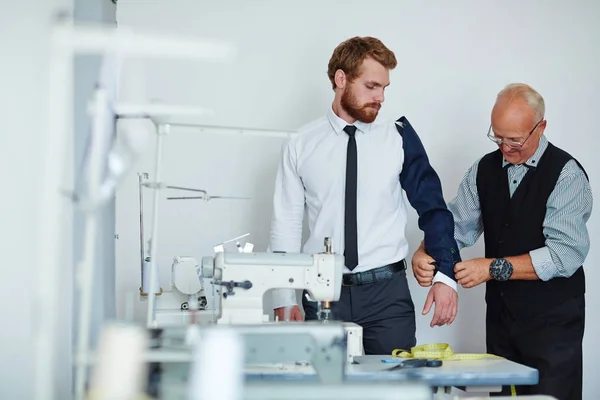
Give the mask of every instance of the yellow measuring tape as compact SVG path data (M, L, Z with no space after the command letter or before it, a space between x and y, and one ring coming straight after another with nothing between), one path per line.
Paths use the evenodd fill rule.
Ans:
M412 347L410 351L402 349L394 349L392 352L392 356L396 358L407 358L430 359L435 359L445 361L478 360L483 359L503 359L505 358L491 354L483 353L463 353L455 354L449 344L445 343L434 343L432 344L425 344ZM511 396L516 396L516 389L514 385L511 385Z
M104 399L106 398L106 394L101 393L97 391L91 390L87 393L86 397L86 400L99 400ZM138 395L134 395L133 400L151 400L154 398L144 393L139 393Z

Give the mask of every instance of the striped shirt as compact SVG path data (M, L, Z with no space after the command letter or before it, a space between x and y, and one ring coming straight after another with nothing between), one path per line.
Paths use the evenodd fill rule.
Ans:
M563 167L554 189L547 200L547 210L543 225L543 232L546 238L545 246L530 252L534 270L541 280L546 281L556 277L570 277L583 263L589 251L590 241L586 224L591 214L593 202L591 187L584 173L575 160L571 160ZM455 238L460 249L471 246L476 243L483 232L483 223L476 181L479 159L467 171L459 186L457 195L447 206L453 214L455 222ZM530 166L534 168L549 144L546 137L542 136L537 149L533 156L524 164L508 166L508 181L511 198ZM508 165L507 161L503 159L503 166Z

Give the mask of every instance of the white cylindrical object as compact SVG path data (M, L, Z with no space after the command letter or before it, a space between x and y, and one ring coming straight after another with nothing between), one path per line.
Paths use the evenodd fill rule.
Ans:
M156 264L158 244L158 222L160 195L159 188L155 188L153 195L152 231L151 241L152 240L150 260L151 264ZM159 185L161 181L161 168L163 144L163 135L167 133L169 129L168 125L164 126L157 126L157 135L155 161L155 172L154 179ZM148 327L153 327L155 320L155 292L148 292L147 316L146 321ZM149 274L150 282L153 282L158 272L156 267L152 267Z
M40 172L39 204L44 206L32 211L39 213L39 239L40 246L36 251L32 249L32 254L39 254L38 265L44 265L39 270L34 301L37 306L37 318L32 345L35 353L35 372L31 383L34 393L33 400L50 400L54 398L56 383L57 338L60 302L59 298L61 285L61 268L65 268L62 250L66 241L70 241L70 237L65 238L61 228L63 223L61 219L64 200L58 193L58 188L73 180L73 174L63 161L69 159L67 149L73 144L73 55L69 49L57 48L53 40L49 63L47 127L44 157L44 166ZM69 180L65 181L66 174Z
M91 326L94 282L94 267L98 249L97 245L99 232L98 209L88 210L85 221L85 233L83 258L77 271L79 294L79 318L77 344L77 352L81 355L87 354L89 346ZM105 137L106 133L106 116L108 112L106 108L107 98L107 92L103 89L95 90L94 102L96 109L92 116L92 126L90 151L88 161L87 181L91 198L97 198L97 191L102 177L103 159L106 149ZM75 392L77 400L83 399L83 395L87 381L87 366L81 363L77 365L75 383Z
M90 53L94 54L112 50L119 51L128 56L142 56L146 57L195 59L210 60L226 60L237 56L235 46L229 43L215 41L188 36L151 33L139 33L127 28L121 27L117 29L101 26L83 25L78 27L64 26L55 28L53 35L58 43L73 49L82 54Z
M156 294L160 293L160 288L158 268L157 263L150 262L150 258L146 257L144 264L142 275L142 292L146 294L152 293ZM151 273L151 269L155 269L154 274ZM154 278L151 282L151 277L152 275Z
M166 104L154 103L139 104L135 103L124 103L122 102L115 104L115 113L123 118L132 117L147 116L151 118L160 120L162 116L169 119L185 117L197 117L199 118L213 116L215 111L207 108L185 105Z
M143 392L146 379L145 352L148 346L148 337L145 331L139 327L115 324L107 326L103 331L97 351L98 356L91 383L89 400L129 400L139 398Z
M188 383L188 400L241 400L243 396L244 370L244 344L242 336L230 327L219 329L210 329L203 333L200 342L196 347Z

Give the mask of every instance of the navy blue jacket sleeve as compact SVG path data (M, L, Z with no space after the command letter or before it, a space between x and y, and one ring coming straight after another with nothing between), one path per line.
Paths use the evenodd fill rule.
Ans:
M404 161L402 171L399 178L402 186L412 207L417 211L419 217L418 222L419 227L424 233L424 243L426 252L437 261L437 270L455 281L454 270L454 265L461 261L460 254L454 235L454 222L453 215L449 210L443 197L442 186L438 175L431 165L423 145L415 130L404 116L397 121L396 126L403 139Z

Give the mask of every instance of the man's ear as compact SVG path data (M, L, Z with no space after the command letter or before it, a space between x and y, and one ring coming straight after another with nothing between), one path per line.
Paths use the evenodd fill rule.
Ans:
M543 134L546 128L546 122L548 122L544 119L539 125L538 128L539 134L537 134L541 137Z
M347 83L347 77L345 73L340 69L338 69L335 73L334 80L337 88L344 89Z

